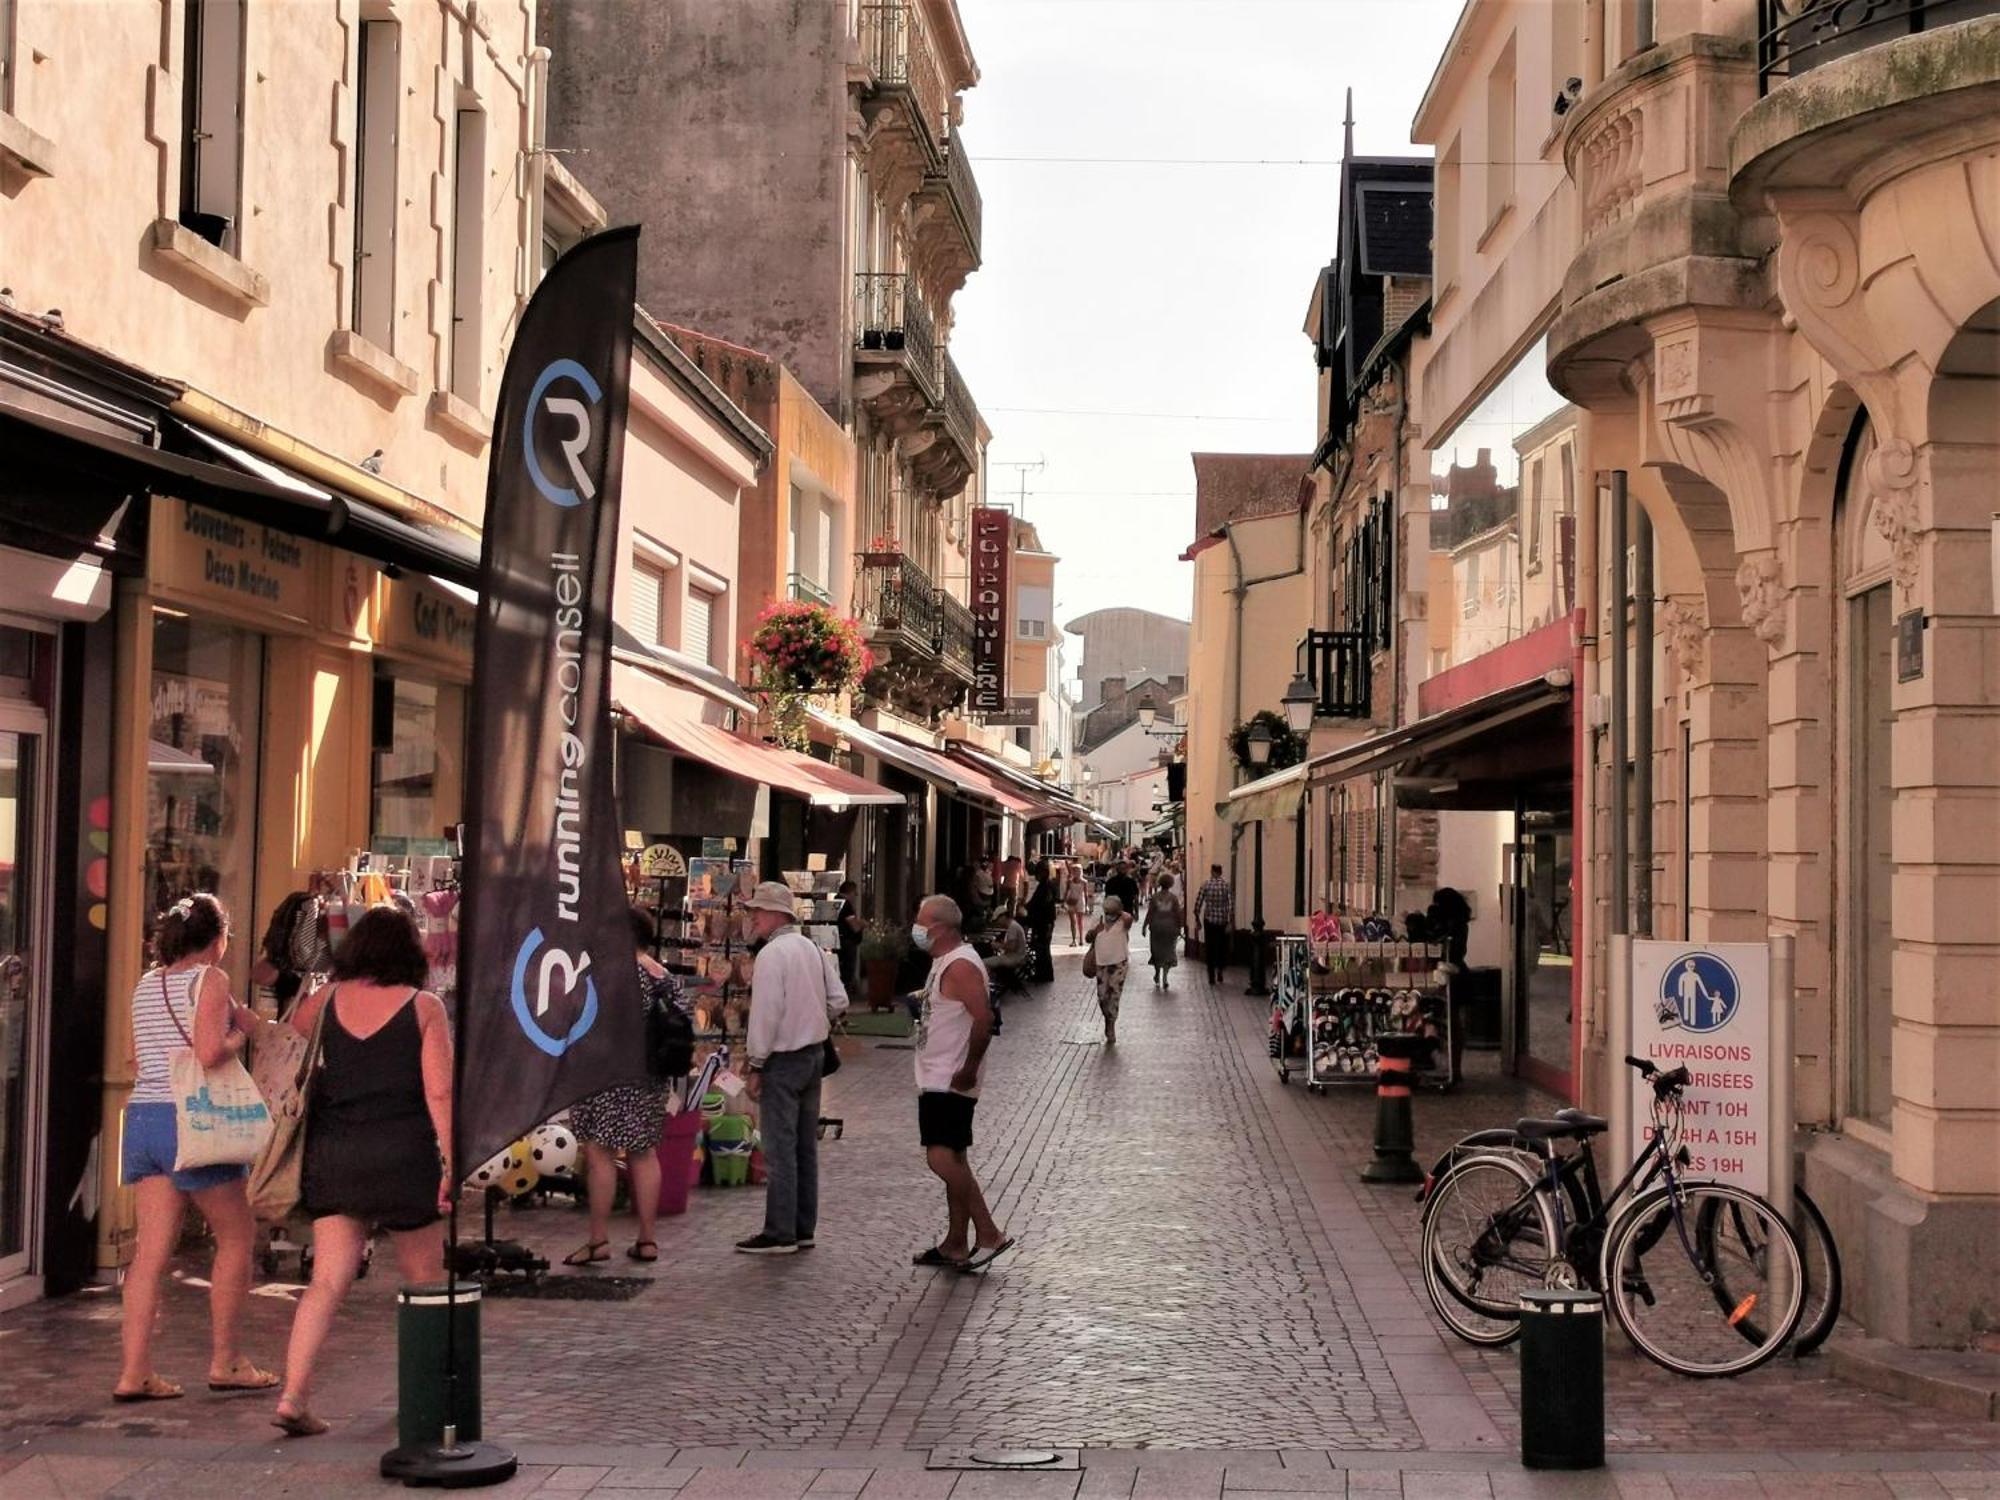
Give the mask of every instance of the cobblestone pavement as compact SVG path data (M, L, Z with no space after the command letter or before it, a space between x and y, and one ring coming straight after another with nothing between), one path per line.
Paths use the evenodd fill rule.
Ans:
M973 1444L1185 1451L1188 1494L1220 1494L1224 1449L1245 1477L1230 1489L1362 1494L1365 1474L1388 1475L1374 1493L1488 1495L1482 1467L1507 1464L1516 1441L1513 1355L1470 1350L1440 1335L1411 1273L1416 1213L1408 1190L1361 1187L1373 1109L1366 1092L1315 1097L1281 1085L1264 1059L1261 1006L1183 964L1166 994L1131 980L1117 1050L1104 1050L1089 992L1069 957L1050 993L1013 1003L988 1075L973 1159L1018 1247L983 1278L914 1271L908 1255L938 1233L942 1198L920 1164L905 1048L857 1038L824 1106L847 1122L843 1139L826 1142L820 1248L797 1258L746 1259L729 1248L762 1217L756 1190L700 1191L688 1215L664 1222L657 1266L617 1259L600 1274L644 1278L639 1296L624 1302L488 1299L483 1315L486 1428L544 1462L529 1476L547 1492L601 1485L672 1490L707 1469L688 1496L837 1494L879 1468L868 1492L941 1500L954 1473L908 1474L887 1460ZM174 1493L188 1468L221 1461L260 1491L305 1483L314 1494L388 1444L394 1433L393 1290L378 1276L362 1283L329 1347L319 1405L335 1436L272 1450L264 1399L199 1396L140 1408L110 1406L118 1306L110 1293L87 1294L9 1314L0 1328L0 1435L17 1443L0 1494L27 1494L60 1463L107 1465L69 1492ZM1837 1444L1847 1454L1906 1454L1910 1472L1984 1465L1997 1431L1834 1382L1817 1361L1783 1362L1729 1383L1681 1382L1615 1349L1609 1360L1610 1447L1666 1460L1697 1452L1800 1479L1792 1458ZM1452 1096L1417 1101L1424 1150L1539 1103L1489 1069ZM159 1366L183 1379L200 1376L205 1333L199 1287L184 1281L169 1295ZM581 1215L553 1206L503 1214L502 1231L558 1257L584 1238ZM963 1479L951 1500L1073 1492L1077 1476L984 1475ZM250 1352L275 1364L292 1307L285 1287L252 1299ZM1576 1494L1671 1493L1644 1468ZM1856 1459L1874 1493L1951 1494L1951 1489L1883 1489L1894 1462ZM1130 1494L1100 1455L1080 1494ZM710 1474L748 1462L785 1468L783 1482ZM1707 1494L1769 1493L1708 1475ZM249 1477L282 1451L283 1483ZM1310 1483L1278 1456L1296 1449ZM1449 1459L1450 1480L1417 1479ZM572 1473L554 1465L585 1444Z

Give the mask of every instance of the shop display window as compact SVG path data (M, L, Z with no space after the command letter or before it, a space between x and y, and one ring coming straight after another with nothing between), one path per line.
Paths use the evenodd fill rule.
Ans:
M373 736L371 847L395 853L422 853L461 817L464 762L464 689L385 671L376 678Z
M226 965L242 993L255 918L252 910L264 644L259 636L155 608L147 766L144 923L149 944L156 915L181 897L201 890L216 894L230 911L240 931Z

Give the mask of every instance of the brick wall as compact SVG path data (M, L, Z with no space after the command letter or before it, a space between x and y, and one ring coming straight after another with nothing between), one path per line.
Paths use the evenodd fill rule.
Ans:
M1384 328L1389 331L1397 327L1426 300L1430 293L1430 284L1428 278L1395 277L1386 277L1384 308Z

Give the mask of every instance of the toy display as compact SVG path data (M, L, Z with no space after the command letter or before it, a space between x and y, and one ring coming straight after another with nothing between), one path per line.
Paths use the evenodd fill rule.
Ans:
M1308 1088L1316 1092L1339 1083L1374 1083L1380 1058L1379 1040L1386 1035L1419 1036L1433 1043L1414 1075L1416 1083L1443 1089L1456 1084L1451 1042L1452 1014L1441 969L1446 955L1443 945L1399 939L1393 924L1381 917L1354 918L1322 912L1313 917L1308 935L1279 937L1268 1050L1283 1081L1303 1071Z

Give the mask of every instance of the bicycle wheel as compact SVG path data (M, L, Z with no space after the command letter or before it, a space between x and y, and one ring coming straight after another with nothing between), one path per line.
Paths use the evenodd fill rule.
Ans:
M1467 1342L1495 1348L1519 1336L1519 1293L1541 1285L1557 1238L1554 1216L1536 1175L1512 1156L1476 1155L1463 1158L1435 1183L1424 1209L1421 1250L1426 1288L1435 1310L1452 1331Z
M1654 1189L1634 1201L1615 1223L1606 1240L1602 1278L1615 1318L1641 1352L1670 1371L1694 1377L1729 1376L1755 1368L1776 1354L1796 1329L1804 1306L1805 1275L1797 1237L1765 1199L1727 1184L1706 1182Z
M1804 1306L1791 1344L1794 1356L1803 1356L1816 1350L1833 1331L1841 1308L1844 1286L1842 1267L1830 1228L1817 1206L1801 1188L1793 1194L1798 1212L1794 1228L1800 1243L1805 1272ZM1724 1206L1718 1199L1703 1203L1697 1234L1706 1248L1726 1212L1729 1222L1725 1233L1747 1241L1754 1231L1739 1205ZM1751 1316L1737 1325L1739 1333L1752 1342L1762 1342L1764 1334L1760 1319ZM1713 1290L1718 1301L1732 1310L1741 1299L1720 1278Z

